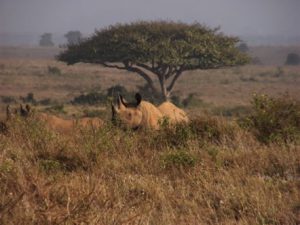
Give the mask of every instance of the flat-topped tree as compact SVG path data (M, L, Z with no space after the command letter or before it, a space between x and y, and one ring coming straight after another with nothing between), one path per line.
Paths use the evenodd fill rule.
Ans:
M184 71L199 69L212 69L238 65L242 65L248 62L248 56L240 51L237 46L239 39L235 37L226 36L217 29L212 29L197 23L191 24L187 24L179 22L159 21L142 21L129 24L118 24L95 32L91 37L81 41L80 43L69 45L67 49L56 58L69 64L80 62L100 64L106 67L115 68L134 72L144 78L153 92L157 94L159 89L154 85L154 79L157 78L160 85L160 93L164 100L168 99L178 78L182 75Z

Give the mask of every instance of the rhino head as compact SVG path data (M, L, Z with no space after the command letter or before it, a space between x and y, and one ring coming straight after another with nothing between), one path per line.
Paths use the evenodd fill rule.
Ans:
M138 92L135 96L136 102L130 103L125 100L122 96L123 95L119 95L117 101L117 105L116 105L112 103L112 120L113 124L119 125L124 128L128 128L135 129L139 128L141 124L143 116L142 112L139 107L142 100L141 96Z
M20 116L26 118L30 115L31 111L31 107L27 104L26 103L25 109L21 103L19 109L15 108L11 108L11 106L9 105L7 105L6 112L7 120L9 120L15 117L16 116Z

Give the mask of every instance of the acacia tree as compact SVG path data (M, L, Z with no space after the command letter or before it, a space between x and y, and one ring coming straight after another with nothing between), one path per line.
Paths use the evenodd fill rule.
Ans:
M235 37L226 36L217 29L212 29L197 23L189 24L165 21L152 21L150 22L142 21L129 24L118 24L95 32L91 37L81 41L80 43L69 45L66 50L58 55L57 59L65 62L69 64L73 64L78 62L93 63L99 64L106 67L115 68L134 72L146 80L153 93L159 93L165 101L169 98L175 84L178 79L185 71L199 69L212 69L230 66L241 65L247 63L249 58L236 47L240 40ZM155 79L158 79L160 87L160 92L155 85Z
M66 38L67 38L68 44L74 44L79 43L82 38L82 36L81 32L76 30L77 31L70 31L63 36Z
M50 33L45 33L41 35L40 38L39 45L42 46L51 47L49 46L54 46L54 44L52 40L52 34Z

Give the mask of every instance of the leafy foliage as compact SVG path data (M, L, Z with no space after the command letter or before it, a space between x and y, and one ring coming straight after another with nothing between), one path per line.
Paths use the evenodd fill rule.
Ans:
M57 75L61 75L61 71L58 67L54 66L48 66L48 73L50 74Z
M236 46L240 39L234 37L226 36L217 29L212 29L198 23L190 24L161 21L154 21L150 22L142 21L129 24L118 24L102 30L96 31L94 35L76 44L69 45L67 49L56 58L69 64L73 64L78 62L95 63L114 68L122 69L137 73L147 81L153 92L157 92L152 79L148 74L151 73L156 75L160 83L162 95L168 97L176 81L183 71L197 69L206 69L245 64L249 60L247 55L241 52ZM167 87L166 81L171 80ZM120 63L124 64L121 67Z
M294 53L289 53L287 56L285 64L288 65L299 65L300 63L300 56L298 54Z
M101 104L105 102L106 102L106 96L101 93L97 92L89 92L91 93L83 94L82 94L74 98L71 102L74 104L86 104L90 105Z
M197 23L190 25L179 23L159 21L157 22L140 22L129 24L118 24L96 32L92 37L76 45L69 45L68 50L59 55L58 59L71 64L81 61L95 63L115 62L138 63L149 63L153 61L156 64L168 66L177 66L184 65L185 68L197 68L204 69L213 67L233 65L243 63L247 60L238 50L235 45L239 40L234 37L227 37L221 33L217 33L219 29L211 29Z
M70 31L63 36L66 38L67 38L68 44L74 44L79 43L82 38L82 35L80 31Z
M179 150L172 152L165 155L162 158L163 167L165 168L180 167L191 167L195 166L196 162L196 158L194 156L187 152L182 150Z
M241 45L238 46L238 49L242 52L248 52L249 51L249 47L248 47L247 43L243 42L239 44Z
M54 44L52 40L52 34L50 33L45 33L39 38L41 38L39 44L41 46L49 47L54 46Z
M252 102L252 106L253 110L252 114L242 119L240 124L253 132L259 141L266 143L281 141L287 142L290 141L294 141L299 138L300 130L300 105L298 102L294 101L287 96L280 98L273 98L266 95L255 95Z

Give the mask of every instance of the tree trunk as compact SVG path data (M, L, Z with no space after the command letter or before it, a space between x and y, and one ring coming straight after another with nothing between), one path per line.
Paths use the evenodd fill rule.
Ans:
M167 90L165 76L159 76L159 80L161 88L161 91L162 97L164 101L168 101L170 96L170 92Z

